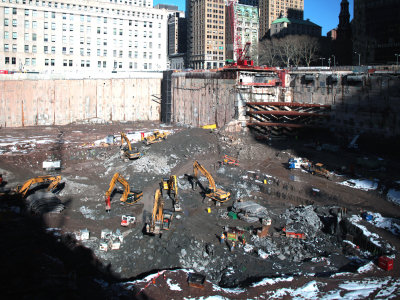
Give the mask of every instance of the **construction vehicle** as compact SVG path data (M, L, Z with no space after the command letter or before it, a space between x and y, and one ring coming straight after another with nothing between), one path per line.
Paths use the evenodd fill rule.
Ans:
M223 164L226 165L230 165L239 166L239 161L236 159L230 156L226 155L225 155L223 159Z
M166 139L168 135L168 133L166 132L162 132L162 134L159 130L155 130L152 134L144 138L146 145L149 145L157 142L161 142L161 141Z
M296 158L290 158L288 161L288 168L291 169L295 169L300 168L304 166L308 166L308 161L302 158L298 157Z
M131 160L133 159L137 159L143 156L143 154L136 148L132 148L132 146L130 142L125 133L121 132L121 155L127 159ZM124 141L126 142L127 146L124 147Z
M205 194L205 196L211 199L220 203L226 202L230 200L230 192L227 192L223 190L219 189L216 188L216 185L214 180L210 173L201 165L196 161L195 161L193 166L194 176L196 183L199 183L198 176L199 171L207 178L209 183L209 187L205 188L201 185L202 188Z
M303 166L304 169L313 175L316 175L324 177L328 179L330 179L330 172L324 168L322 163L318 163L314 164L312 163L308 163L307 166Z
M48 188L46 189L49 191L54 191L58 186L61 180L61 176L56 176L47 175L43 176L39 176L28 180L20 187L19 185L15 190L15 192L19 194L24 198L27 194L31 186L38 183L49 184Z
M124 191L120 199L121 202L132 205L136 203L141 200L143 196L143 192L138 190L132 191L130 190L130 186L128 182L118 173L115 173L110 183L109 188L106 193L105 196L106 200L106 211L110 211L111 207L111 195L114 189L116 182L118 182L122 184L124 188Z
M163 218L162 229L167 230L171 229L170 228L171 222L173 217L173 213L171 211L165 210L163 212Z
M152 216L151 220L146 225L146 232L149 234L160 234L161 230L163 227L163 222L164 218L163 214L164 202L161 192L158 188L155 193L154 202Z
M163 178L160 184L161 195L162 194L163 196L163 191L166 190L169 196L173 201L174 205L174 211L182 211L182 210L178 196L178 188L176 175L171 175L170 178Z
M135 223L136 219L134 216L128 215L122 215L121 220L121 226L127 227L128 226Z

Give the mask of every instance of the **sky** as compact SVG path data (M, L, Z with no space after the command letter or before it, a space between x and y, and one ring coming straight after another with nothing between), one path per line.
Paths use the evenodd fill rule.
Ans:
M326 33L337 26L339 21L338 17L340 12L340 6L341 0L304 0L304 19L309 19L314 23L322 27L322 35L326 37ZM165 4L177 5L180 10L185 11L185 0L153 0L155 5L160 3ZM353 14L353 6L354 0L349 0L350 5L349 9L352 20Z

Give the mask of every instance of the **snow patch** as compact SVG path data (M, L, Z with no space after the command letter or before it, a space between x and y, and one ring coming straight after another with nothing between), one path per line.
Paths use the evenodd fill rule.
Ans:
M356 189L364 190L365 191L376 190L378 186L378 180L376 179L372 180L362 179L351 179L346 181L338 183L338 184L350 187Z
M254 287L255 287L267 285L271 285L275 284L279 282L289 282L293 281L294 278L293 277L289 277L287 278L266 278L257 283L255 283L251 286Z
M387 199L392 202L398 205L400 205L400 190L392 189L390 189L387 194Z

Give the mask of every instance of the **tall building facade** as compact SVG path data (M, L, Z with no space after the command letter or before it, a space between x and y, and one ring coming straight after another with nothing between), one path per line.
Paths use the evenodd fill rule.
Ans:
M154 9L152 0L88 0L84 1L62 0L57 2L33 0L3 0L0 4L0 69L15 71L40 72L86 72L137 71L146 71L165 70L167 66L167 9Z
M353 36L353 50L360 54L360 59L362 64L381 63L394 63L396 60L395 54L400 54L400 20L399 16L400 8L400 0L354 0ZM358 55L354 53L353 62L358 64Z
M290 18L303 19L304 11L304 0L259 0L259 14L260 20L259 35L260 39L265 37L267 35L268 37L271 26L271 23L275 20L283 16Z
M248 42L252 43L251 44L248 55L249 54L253 60L257 60L257 56L258 42L258 26L259 22L258 9L256 6L238 4L226 7L227 12L226 15L226 59L232 59L237 60L237 47L244 48L244 45ZM240 41L240 45L235 44L235 36L238 36ZM232 14L235 18L235 24L233 24L233 20L231 18ZM233 12L229 11L233 9Z
M352 41L352 30L350 20L349 4L348 0L341 0L341 7L339 17L339 23L337 29L337 37L333 44L333 48L336 56L336 59L340 65L351 65L352 63L353 50Z
M185 16L183 12L175 12L168 17L168 55L172 55L180 53L186 53L186 34L187 36L186 27L186 20Z
M224 0L186 0L186 15L188 24L187 28L188 32L188 50L187 54L188 62L188 67L195 69L210 69L222 67L225 63L225 7Z
M307 35L313 37L321 37L322 27L314 23L309 20L305 20L290 18L283 17L275 20L271 24L270 35L276 37L283 37L289 35Z

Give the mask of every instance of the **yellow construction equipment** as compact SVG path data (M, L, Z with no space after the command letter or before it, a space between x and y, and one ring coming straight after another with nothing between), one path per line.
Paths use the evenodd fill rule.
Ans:
M156 130L152 134L147 137L143 138L147 146L148 145L158 142L162 142L160 141L167 139L168 133L166 132L161 133L160 131Z
M25 197L30 188L32 184L40 183L49 184L47 190L50 191L54 190L57 187L61 180L61 176L56 176L47 175L43 176L38 176L38 177L27 180L21 187L18 186L15 191L17 193Z
M166 190L169 196L173 201L174 205L174 210L176 211L180 211L182 210L178 197L178 190L177 179L176 175L171 175L170 178L163 178L160 184L160 190L162 195L163 195L163 191Z
M152 216L152 218L149 223L146 224L146 232L150 234L159 234L161 230L162 226L163 214L164 201L161 194L160 190L156 190L154 201Z
M216 188L215 182L213 178L209 172L202 166L196 161L193 163L194 178L198 183L198 173L199 171L207 178L209 183L209 187L203 189L205 194L205 196L209 197L211 199L221 203L226 202L230 200L230 192L227 192Z
M110 211L111 207L111 195L114 189L116 182L118 182L122 184L124 188L124 191L120 199L121 202L129 204L134 204L142 199L143 195L143 191L138 191L136 190L131 192L129 183L118 173L115 173L110 183L109 189L107 190L105 196L106 200L106 211Z
M143 156L137 148L132 148L132 146L130 142L125 133L121 132L121 154L124 156L128 159L137 159ZM123 147L124 141L126 142L127 146Z

